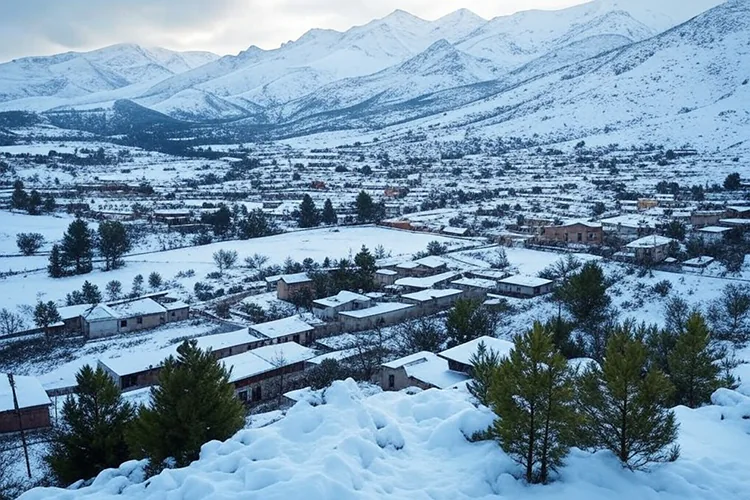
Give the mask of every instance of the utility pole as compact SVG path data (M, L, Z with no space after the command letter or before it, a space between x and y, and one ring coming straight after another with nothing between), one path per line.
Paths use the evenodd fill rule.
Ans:
M25 461L28 478L31 479L32 477L27 443L26 440L21 413L18 402L14 378L12 374L8 373L7 376L12 392L14 406L18 421L18 425L21 437L23 450L24 450Z

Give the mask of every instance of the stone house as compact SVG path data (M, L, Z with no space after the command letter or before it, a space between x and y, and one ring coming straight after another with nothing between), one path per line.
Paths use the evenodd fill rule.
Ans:
M539 240L546 243L567 244L577 244L591 246L597 246L602 244L603 240L603 229L602 224L598 223L584 222L575 222L573 223L557 226L550 226L544 227L540 236Z
M464 291L459 289L430 289L403 295L402 294L401 299L405 304L413 304L425 314L429 314L451 308L458 300L464 296Z
M374 280L377 286L381 288L394 285L398 277L398 272L394 270L388 269L378 269L375 274Z
M187 320L189 316L189 305L178 301L162 304L149 297L144 298L94 305L82 315L82 331L89 338L100 338L118 334L154 328L170 322Z
M705 243L710 244L715 244L723 242L726 236L726 234L730 232L733 228L718 226L707 226L697 230L695 233L696 237L702 239Z
M423 277L408 277L399 279L395 281L395 285L403 288L409 291L417 291L440 287L446 285L451 281L460 276L459 273L449 271L440 274Z
M718 224L720 220L726 216L726 211L720 210L712 210L710 211L695 211L691 214L690 223L694 228L699 228L709 226L714 226Z

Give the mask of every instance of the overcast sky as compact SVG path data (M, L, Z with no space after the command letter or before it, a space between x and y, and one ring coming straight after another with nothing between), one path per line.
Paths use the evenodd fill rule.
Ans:
M281 43L297 38L311 28L328 28L343 30L386 15L396 9L402 9L426 19L434 19L461 8L467 8L486 18L531 9L555 9L583 3L587 0L2 0L0 11L0 62L22 56L51 54L71 50L83 51L123 42L132 42L150 46L160 46L177 50L207 50L220 54L235 54L253 45L268 49L278 47Z

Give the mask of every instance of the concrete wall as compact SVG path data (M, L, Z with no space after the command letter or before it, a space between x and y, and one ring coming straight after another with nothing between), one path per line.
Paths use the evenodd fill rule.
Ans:
M312 290L312 283L310 282L287 284L282 280L277 281L277 298L281 300L289 301L295 294L305 289L306 288Z
M544 295L552 292L553 288L553 284L550 284L539 287L534 287L514 285L503 283L499 283L499 292L504 295L510 295L508 296L527 298Z
M100 320L102 321L85 322L86 335L92 339L101 338L117 334L119 330L119 320L115 319Z
M403 367L395 368L381 367L380 372L380 386L385 391L399 391L409 387L417 387L426 390L431 388L433 386L409 377ZM391 381L393 381L393 385L391 386Z
M120 333L125 333L155 328L166 323L166 313L159 313L118 320L119 330ZM127 323L124 327L122 323L124 321Z
M170 311L167 311L167 322L172 322L183 321L189 319L189 307Z

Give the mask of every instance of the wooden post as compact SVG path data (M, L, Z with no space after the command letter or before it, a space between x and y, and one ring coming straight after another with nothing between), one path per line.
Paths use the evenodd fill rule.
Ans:
M28 478L32 478L27 444L23 424L21 413L18 402L16 391L15 382L12 374L8 373L7 375L12 392L14 406L18 420L18 424L22 442L22 446L24 451L25 461Z

